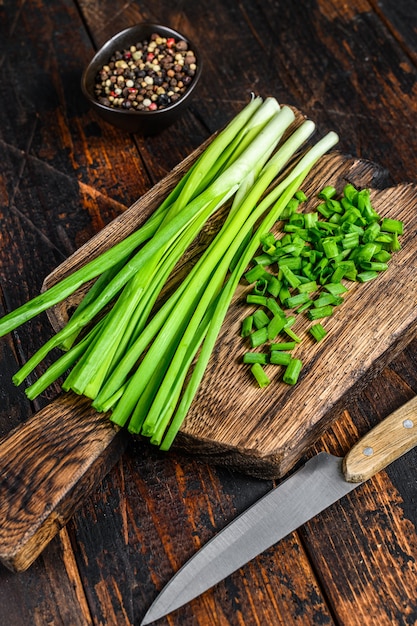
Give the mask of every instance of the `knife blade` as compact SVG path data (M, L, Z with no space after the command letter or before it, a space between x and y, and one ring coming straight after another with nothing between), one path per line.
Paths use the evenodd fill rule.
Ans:
M357 442L343 458L322 452L312 458L296 472L238 516L210 540L180 568L155 599L143 619L140 626L145 626L181 607L219 582L346 495L371 477L417 445L417 397L414 398L389 415Z

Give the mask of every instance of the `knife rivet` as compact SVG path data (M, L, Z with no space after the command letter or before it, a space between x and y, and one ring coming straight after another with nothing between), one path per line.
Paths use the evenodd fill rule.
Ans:
M411 419L407 419L403 421L403 427L407 429L409 429L413 428L414 424L412 420Z
M365 449L364 447L363 454L366 456L372 456L374 452L374 451L372 447L366 447Z

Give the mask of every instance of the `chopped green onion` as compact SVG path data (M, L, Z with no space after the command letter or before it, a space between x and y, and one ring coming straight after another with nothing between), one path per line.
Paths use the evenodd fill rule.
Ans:
M276 314L268 324L268 340L270 341L276 338L278 334L282 331L286 323L286 319L280 314Z
M268 293L275 297L278 297L282 284L281 283L275 276L270 276L272 277L267 280L267 285L266 289Z
M287 384L291 385L295 385L297 382L303 365L301 360L296 358L292 358L287 366L283 376L283 381Z
M253 316L253 320L255 328L259 329L263 328L269 324L270 320L270 319L263 309L259 309L254 312Z
M361 267L365 270L373 270L379 272L385 271L388 269L388 265L389 264L378 261L371 261L367 262L363 262L361 263Z
M293 341L291 342L284 342L272 343L270 346L270 350L273 351L279 350L286 351L290 351L294 349L297 344L297 342Z
M283 333L284 332L292 339L297 343L301 343L301 339L289 326L285 326L283 329Z
M326 256L329 259L333 258L337 256L339 252L338 248L337 243L334 238L330 238L326 239L323 239L322 242L323 249Z
M324 289L325 289L333 295L337 296L347 292L348 291L347 287L340 282L338 282L332 283L334 282L324 285Z
M333 313L333 307L330 305L325 305L327 306L323 306L312 309L309 309L309 310L307 314L308 318L312 321L322 318L331 316Z
M382 263L387 263L391 260L392 256L388 251L384 250L381 250L375 254L373 258L377 261L384 262Z
M335 187L330 185L327 185L329 186L325 186L320 192L319 191L318 198L326 200L333 198L336 195L337 191Z
M267 342L268 338L268 332L267 327L262 327L252 333L249 338L250 338L250 343L252 348L255 348Z
M285 314L284 310L280 307L276 300L272 298L267 298L266 307L272 312L274 316L280 316L284 318L285 318Z
M288 266L280 264L280 269L282 273L284 278L288 283L290 286L294 288L299 286L300 285L300 281L294 273Z
M327 331L324 328L320 323L316 323L311 326L309 330L310 333L314 338L317 342L321 340L327 335Z
M270 380L260 363L254 363L251 368L251 371L259 386L259 387L263 388L269 385L271 381Z
M286 303L289 297L291 297L291 293L287 286L283 285L280 290L279 295L279 299L281 303L285 308L286 304Z
M300 306L304 304L310 300L310 295L306 292L301 292L292 296L287 299L286 304L287 308L295 308Z
M245 279L246 279L248 283L253 283L257 281L258 279L263 278L266 273L264 268L260 265L256 265L251 269L245 273Z
M244 354L243 358L243 362L246 364L255 364L253 363L266 364L268 361L268 355L265 353L260 353L248 352Z
M316 280L311 280L313 281L308 281L304 283L299 285L297 289L299 293L306 293L310 294L316 291L317 291L318 287Z
M388 218L383 218L381 225L381 231L387 232L394 233L401 235L403 234L404 226L403 222L399 220Z
M248 304L262 305L266 305L268 300L269 299L265 296L264 296L249 294L246 299L246 300Z
M343 195L349 202L355 206L357 206L358 192L356 188L350 183L348 183L344 186L343 191Z
M253 290L253 295L257 295L264 296L266 292L268 283L264 276L263 278L258 279L255 284Z
M309 199L308 198L303 190L298 190L294 195L295 198L300 202L305 202Z
M292 359L291 354L287 352L276 350L270 352L270 362L271 364L287 366L290 362Z
M243 338L248 336L252 333L253 329L253 315L249 315L243 320L241 330L241 337L244 337Z
M361 272L357 274L357 278L358 282L363 283L367 282L374 279L378 277L378 272L372 270L368 270L368 271Z
M315 308L323 307L329 305L335 306L339 305L343 303L343 298L330 293L324 293L315 300L313 302Z

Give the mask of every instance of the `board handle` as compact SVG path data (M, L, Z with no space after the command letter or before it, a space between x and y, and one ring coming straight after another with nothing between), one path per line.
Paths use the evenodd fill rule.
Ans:
M116 430L106 415L98 413L91 407L91 401L71 393L66 393L36 414L0 441L0 562L14 572L24 571L28 568L59 530L64 526L122 454L127 440L125 432Z
M343 471L346 480L350 482L363 482L384 468L417 445L417 396L416 396L389 415L357 442L345 456L343 464Z

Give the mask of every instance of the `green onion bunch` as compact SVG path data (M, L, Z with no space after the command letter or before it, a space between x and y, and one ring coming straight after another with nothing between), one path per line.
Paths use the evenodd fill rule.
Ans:
M316 127L309 119L297 124L291 107L281 107L275 99L254 97L213 140L148 220L135 232L46 291L0 319L0 336L64 299L90 280L94 282L66 324L32 356L13 377L15 384L21 384L53 348L62 348L62 354L25 392L31 400L64 375L63 389L89 397L97 410L108 412L113 423L148 438L163 449L169 448L193 401L237 286L259 246L262 234L271 229L317 161L338 142L337 134L331 132L314 144L306 145ZM216 214L221 216L220 226L186 276L175 283L176 270L190 246L195 242L209 220Z

